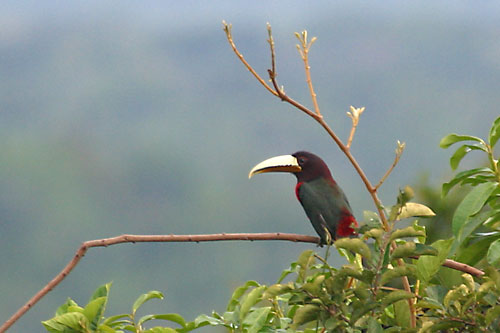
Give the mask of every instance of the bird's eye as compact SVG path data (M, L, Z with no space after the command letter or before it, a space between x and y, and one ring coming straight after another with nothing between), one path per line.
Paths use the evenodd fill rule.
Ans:
M306 161L306 159L302 157L298 159L299 164L304 164Z

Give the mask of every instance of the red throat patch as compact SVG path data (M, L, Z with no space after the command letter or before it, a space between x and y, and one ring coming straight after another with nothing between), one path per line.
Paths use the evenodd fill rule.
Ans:
M342 217L337 228L336 233L337 238L342 237L347 237L352 235L355 234L355 229L354 231L353 227L358 227L358 224L354 217L349 211L345 210L344 209L342 216Z
M295 194L298 201L301 202L299 195L299 190L303 183L304 182L298 182L295 188Z

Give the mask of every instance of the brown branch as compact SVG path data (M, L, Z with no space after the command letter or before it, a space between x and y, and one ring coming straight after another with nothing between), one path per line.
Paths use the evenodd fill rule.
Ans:
M227 24L224 20L223 23L223 29L225 32L228 41L232 48L234 52L240 60L245 66L252 74L267 90L273 94L273 95L278 96L278 93L273 90L262 78L252 67L244 58L242 54L240 53L236 47L235 43L233 42L231 30L231 24Z
M220 233L222 234L188 235L122 235L114 237L87 241L82 243L69 263L46 285L29 300L0 327L0 333L4 332L10 327L43 297L60 283L76 266L90 248L95 247L106 247L112 245L123 243L150 242L199 242L218 241L241 240L249 241L266 240L279 240L297 242L314 243L319 244L319 237L285 233Z
M322 116L321 115L319 107L317 100L317 95L314 90L311 77L309 61L308 56L310 48L315 41L316 41L316 37L313 37L309 43L307 41L307 31L305 30L300 34L295 32L296 38L302 43L296 45L300 55L303 61L306 76L306 80L309 90L310 94L313 104L315 112L318 116Z

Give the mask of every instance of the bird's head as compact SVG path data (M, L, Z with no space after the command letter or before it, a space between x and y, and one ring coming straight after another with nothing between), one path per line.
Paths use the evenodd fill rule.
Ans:
M325 162L318 156L306 151L299 151L290 155L283 155L270 158L260 163L253 167L249 174L249 178L256 174L272 172L288 172L294 174L299 182L307 182L319 178L324 178L331 179L331 174Z

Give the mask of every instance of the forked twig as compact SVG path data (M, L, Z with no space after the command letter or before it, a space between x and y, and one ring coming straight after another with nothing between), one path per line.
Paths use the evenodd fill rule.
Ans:
M317 38L313 37L308 43L307 36L307 31L305 30L300 34L295 32L295 35L300 42L300 46L298 43L296 46L304 64L306 79L315 112L319 117L322 117L317 100L317 95L314 90L312 82L311 77L309 61L309 57L308 56L310 48Z

